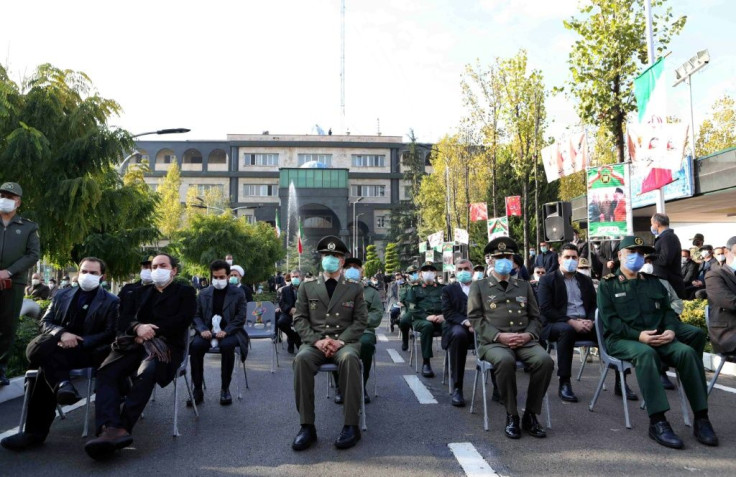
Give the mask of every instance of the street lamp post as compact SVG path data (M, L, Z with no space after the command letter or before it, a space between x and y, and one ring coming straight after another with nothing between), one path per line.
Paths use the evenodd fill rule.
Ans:
M692 159L696 158L695 147L695 130L692 95L692 75L704 67L709 63L710 59L708 50L697 51L697 54L675 70L676 74L676 80L673 87L685 81L689 84L690 128L690 136Z
M186 128L170 128L168 129L163 129L152 131L145 132L136 134L131 136L131 138L135 138L147 135L155 135L178 134L190 132L190 129ZM118 166L118 171L119 175L122 175L126 167L129 160L135 155L139 153L139 151L135 150L133 152L123 159L123 160Z
M352 202L353 208L353 256L357 256L357 226L356 222L357 218L356 213L356 204L361 201L365 197L361 196L356 199L356 200Z

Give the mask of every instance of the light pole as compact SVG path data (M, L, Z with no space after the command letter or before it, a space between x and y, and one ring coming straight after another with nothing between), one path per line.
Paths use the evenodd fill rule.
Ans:
M353 208L353 256L357 256L357 226L356 222L357 218L356 213L356 204L361 201L365 197L361 196L356 199L356 200L352 202Z
M155 135L178 134L190 132L190 129L186 128L170 128L168 129L162 129L154 131L150 131L136 134L131 136L131 138L135 138L147 135ZM133 152L123 159L123 160L118 166L118 172L121 176L125 170L128 162L133 156L139 153L139 151L135 150Z
M676 74L676 80L673 87L685 81L689 84L690 126L690 136L692 159L696 158L695 147L695 130L692 95L692 75L704 67L709 63L710 59L708 50L697 51L697 54L675 70Z
M358 255L359 248L358 244L358 235L357 230L358 230L355 223L358 219L360 216L365 215L365 211L361 213L356 216L355 215L354 224L354 257L359 259ZM364 239L365 241L365 236Z

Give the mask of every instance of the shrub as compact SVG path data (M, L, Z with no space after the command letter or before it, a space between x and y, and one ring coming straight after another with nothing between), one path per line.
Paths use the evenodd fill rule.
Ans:
M12 347L6 372L8 377L13 377L23 375L28 368L28 362L26 358L26 348L30 341L38 335L40 330L39 326L39 322L32 318L21 316L16 333L15 340Z
M697 299L695 300L688 300L684 301L684 307L683 312L680 316L682 322L695 326L705 331L708 336L708 330L705 318L705 308L707 304L707 300L701 299ZM710 342L706 342L705 352L712 352L712 346Z

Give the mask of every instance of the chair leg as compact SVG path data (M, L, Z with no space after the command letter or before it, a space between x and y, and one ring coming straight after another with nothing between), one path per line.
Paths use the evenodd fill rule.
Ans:
M373 358L373 369L374 389L374 398L378 396L377 391L377 381L378 383L377 376L377 370L376 357L376 353L374 349Z
M551 418L549 402L548 394L546 391L544 398L544 404L547 423L547 428L551 430Z
M679 372L676 371L676 382L678 393L679 394L684 423L688 427L693 427L689 416L688 404L682 384L680 378Z
M93 378L90 376L88 380L87 394L86 399L84 423L83 433L82 434L82 438L86 438L88 436L89 418L89 412L91 399L92 389L93 389L92 382Z
M488 380L487 376L488 372L483 371L482 384L483 405L484 413L484 430L487 431L489 430L488 420L487 397L487 388L486 390Z
M707 393L709 395L714 387L721 371L726 361L723 357L724 356L720 356L720 362L712 378L710 383L708 384Z
M179 437L180 435L178 428L178 389L177 384L178 380L178 376L173 379L174 391L174 418L173 429L172 434L173 432L173 437ZM193 405L196 405L193 400L192 398Z
M196 417L200 416L199 415L197 406L192 393L192 387L186 374L185 372L184 377L186 386L189 396L193 404L193 409Z
M619 369L619 377L622 384L622 400L624 409L626 429L631 429L632 427L630 422L628 404L624 383L624 373L623 369Z
M363 431L367 431L366 418L366 414L365 401L364 397L365 395L365 391L363 377L363 365L361 360L360 369L360 373L361 393L360 397L361 407L361 427Z
M474 410L474 406L476 390L477 389L478 377L479 369L477 365L473 383L473 390L469 412L472 414Z
M62 406L57 404L57 405L56 409L60 419L62 420L66 419L66 415L62 407Z
M24 384L25 389L23 402L20 419L19 426L18 425L19 432L23 432L25 426L27 415L30 398L32 391L34 385L37 378L33 377L26 376Z
M583 357L580 370L577 377L577 381L580 381L586 364L587 363L587 359L590 353L590 348L588 347L584 347L585 350L583 354Z
M415 333L414 346L415 369L415 373L419 373L418 357L419 353L419 341L420 337Z
M243 360L242 365L244 376L245 387L248 391L249 389L249 385L247 375L247 371L245 366L245 362Z
M155 386L154 389L152 393L152 396L150 400L151 402L155 402L156 400L157 389Z
M608 368L606 365L601 371L601 375L593 397L589 405L589 411L592 412L595 405L602 389L606 377L608 372Z

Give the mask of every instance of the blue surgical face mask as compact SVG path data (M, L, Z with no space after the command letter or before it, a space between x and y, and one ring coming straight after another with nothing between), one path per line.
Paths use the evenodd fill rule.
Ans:
M564 272L573 273L577 270L578 265L578 261L574 259L565 259L567 260L563 260L562 268Z
M541 254L542 253L546 253L548 251L548 247L544 246L542 247L540 247Z
M360 270L356 268L350 268L346 269L344 273L346 279L356 281L360 280Z
M293 286L299 286L300 282L300 278L298 277L293 277L291 281L291 282Z
M641 269L645 262L643 255L639 253L630 253L625 259L624 264L627 269L633 272L637 272Z
M327 255L322 258L321 264L323 269L328 273L332 273L336 272L339 268L340 262L339 258L331 255Z
M413 281L417 281L418 279L418 273L415 272L410 275L410 280Z
M480 280L484 278L484 273L480 271L478 271L474 273L473 278L476 280Z
M462 270L456 274L456 279L461 283L466 284L472 281L472 276L471 272L466 270Z
M229 283L233 285L237 285L239 284L239 280L237 277L233 276L229 278Z
M653 235L657 236L659 233L657 227L653 226L651 226L650 230Z
M513 262L509 259L496 259L494 265L494 269L497 274L503 276L509 276L511 271L513 267Z
M736 259L734 259L729 265L735 272L736 270Z

